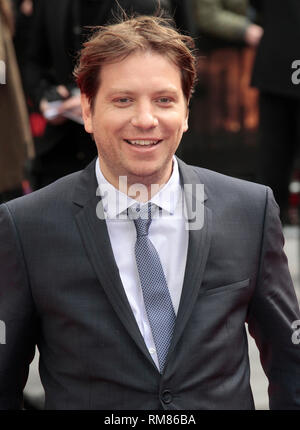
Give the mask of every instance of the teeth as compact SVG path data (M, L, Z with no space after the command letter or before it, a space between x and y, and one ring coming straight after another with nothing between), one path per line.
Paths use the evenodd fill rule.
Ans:
M145 146L157 144L160 141L158 140L151 140L153 141L147 140L127 140L128 143L135 145L140 145Z

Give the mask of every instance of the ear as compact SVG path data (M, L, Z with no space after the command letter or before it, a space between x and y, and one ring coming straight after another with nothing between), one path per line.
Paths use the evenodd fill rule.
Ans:
M188 124L189 114L189 108L187 107L186 117L183 124L183 132L186 132L188 129L189 128Z
M88 99L86 95L85 94L81 94L81 101L82 115L84 123L84 126L87 133L93 133L92 120L92 114L90 104Z

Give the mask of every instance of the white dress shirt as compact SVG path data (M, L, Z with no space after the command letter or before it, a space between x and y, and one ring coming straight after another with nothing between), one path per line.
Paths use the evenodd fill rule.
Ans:
M102 174L98 157L96 164L96 174L99 187L101 191L103 207L108 231L113 252L126 295L145 343L157 367L159 368L158 359L153 338L144 303L135 257L136 228L133 221L128 219L126 213L128 208L137 202L111 185ZM173 156L173 170L170 179L156 195L150 201L161 208L153 218L150 227L148 236L158 252L164 272L175 312L177 314L181 295L186 263L188 243L188 231L185 227L185 221L183 208L184 196L180 180L177 160ZM105 193L102 192L105 188Z

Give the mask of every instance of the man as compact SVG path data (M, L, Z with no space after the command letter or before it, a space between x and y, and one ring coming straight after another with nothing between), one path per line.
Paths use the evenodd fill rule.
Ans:
M35 343L40 351L40 373L45 392L45 409L254 409L249 379L249 365L245 321L260 350L262 363L270 382L270 406L274 409L296 409L300 406L298 377L300 352L293 329L300 315L285 256L282 249L283 242L277 207L270 189L187 165L173 156L187 127L188 107L195 79L195 59L192 52L192 39L181 35L162 19L142 16L109 26L95 33L83 49L75 74L82 96L82 110L86 131L94 136L99 157L84 170L65 177L43 189L0 207L1 274L0 281L0 318L6 326L6 343L1 345L0 364L0 403L2 409L19 408L22 401L22 392Z

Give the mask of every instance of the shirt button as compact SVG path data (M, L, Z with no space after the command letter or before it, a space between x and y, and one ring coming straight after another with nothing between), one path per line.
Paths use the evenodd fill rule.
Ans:
M162 394L162 401L166 404L172 403L171 402L173 398L172 393L168 390L164 390Z
M156 351L156 349L151 347L149 350L150 354L154 354Z

